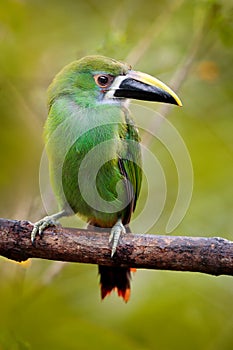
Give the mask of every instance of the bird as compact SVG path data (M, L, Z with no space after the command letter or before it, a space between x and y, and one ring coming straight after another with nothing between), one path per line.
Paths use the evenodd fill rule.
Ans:
M88 227L94 230L105 229L110 230L109 241L112 257L116 254L118 243L121 235L130 232L129 225L132 214L135 209L142 183L142 159L139 133L129 109L129 99L167 103L182 106L181 101L174 91L158 79L148 74L133 70L129 64L114 59L99 55L90 55L74 61L64 67L54 78L48 89L48 116L44 128L44 137L49 164L50 180L60 210L53 215L47 216L35 223L31 235L32 243L37 235L41 236L47 227L57 225L60 218L72 215L79 215L87 221ZM131 269L127 267L99 266L101 296L102 300L114 290L127 302L130 296L130 289Z

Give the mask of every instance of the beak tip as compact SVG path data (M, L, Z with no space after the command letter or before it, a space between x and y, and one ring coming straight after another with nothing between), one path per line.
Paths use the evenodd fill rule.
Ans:
M179 97L171 90L172 94L171 96L173 101L172 104L173 104L179 107L183 107L183 104Z
M172 92L172 94L168 93L167 95L168 97L166 101L162 101L160 102L165 102L166 104L166 102L179 107L183 107L183 105L179 97L171 90Z

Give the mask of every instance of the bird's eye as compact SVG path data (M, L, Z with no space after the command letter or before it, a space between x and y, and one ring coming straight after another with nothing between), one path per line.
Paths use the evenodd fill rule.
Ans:
M97 85L102 88L108 88L111 84L113 80L113 76L105 74L97 74L99 75L95 75L94 78Z

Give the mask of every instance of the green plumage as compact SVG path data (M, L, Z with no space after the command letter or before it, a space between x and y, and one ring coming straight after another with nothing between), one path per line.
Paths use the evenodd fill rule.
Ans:
M112 60L110 64L97 60L83 66L83 62L77 61L65 68L55 79L49 89L49 113L45 128L46 147L49 159L51 180L59 205L60 210L70 210L84 217L89 221L103 227L112 227L119 217L124 223L128 223L140 191L141 181L141 158L138 133L131 119L127 110L118 103L114 104L99 102L100 91L93 78L93 73L107 73L113 75L122 74L129 68ZM89 180L92 176L92 168L97 165L101 165L96 178L96 185L99 196L92 195L94 182ZM85 179L78 179L80 167L85 165ZM93 155L84 165L85 157L93 149ZM101 166L103 158L108 161ZM90 203L86 202L85 197L90 198ZM126 184L126 180L130 181L131 185ZM80 190L79 181L81 181L81 192Z
M157 79L143 73L134 71L126 64L101 56L88 56L65 67L54 79L48 90L48 101L49 111L44 133L49 161L51 182L59 205L59 212L35 222L31 237L33 243L37 234L41 235L46 227L56 224L57 220L64 216L78 214L85 218L91 227L110 228L111 257L115 254L121 233L127 233L124 225L128 224L135 207L140 192L142 175L140 142L138 132L127 108L127 99L130 98L176 104L182 106L181 101L171 89ZM127 302L130 295L130 268L99 266L102 299L115 289L122 298Z

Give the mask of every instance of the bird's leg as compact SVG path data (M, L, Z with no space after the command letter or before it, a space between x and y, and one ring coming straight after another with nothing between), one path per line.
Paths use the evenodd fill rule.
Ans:
M109 239L109 243L112 243L112 247L111 256L112 258L114 254L115 254L119 239L121 234L124 233L122 234L126 233L126 230L123 224L121 219L118 219L118 220L114 226L112 227Z
M48 227L51 226L55 226L59 223L56 221L62 217L71 215L65 210L59 212L49 216L46 216L34 224L34 227L31 234L31 239L32 243L33 243L37 234L42 235L44 230Z

